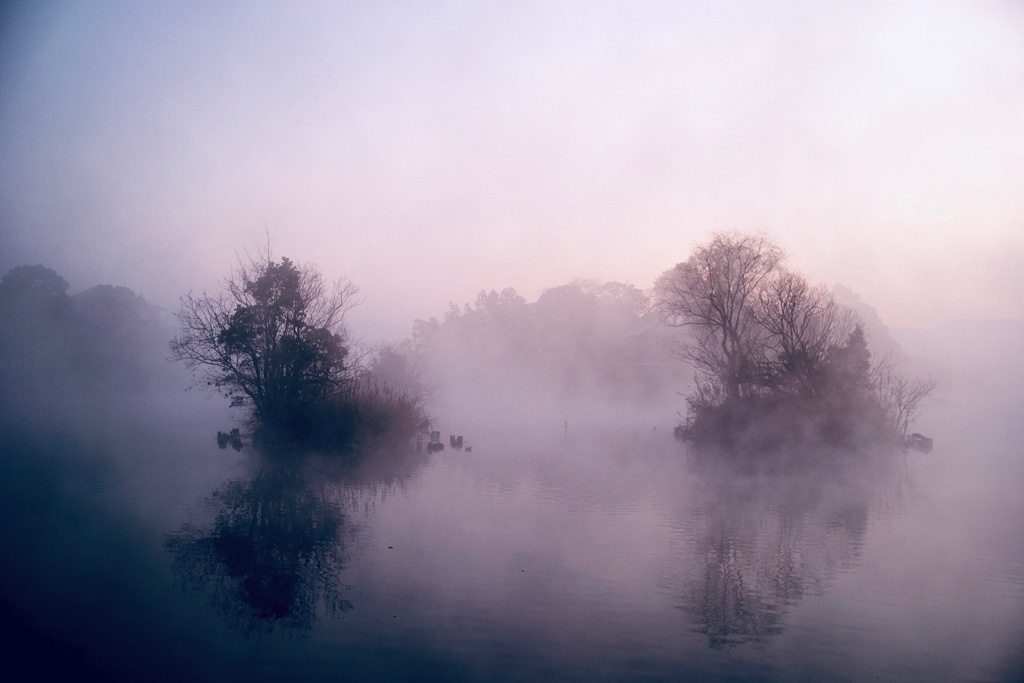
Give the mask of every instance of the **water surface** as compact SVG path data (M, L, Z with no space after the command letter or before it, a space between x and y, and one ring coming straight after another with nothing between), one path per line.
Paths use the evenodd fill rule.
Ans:
M1024 671L1024 560L1021 440L1024 435L1013 403L976 390L948 395L933 405L921 428L937 440L934 452L824 457L818 466L793 470L733 463L689 453L657 424L556 423L531 430L480 426L470 436L474 452L421 453L398 447L361 462L340 462L315 455L219 450L213 437L226 418L202 399L154 398L101 409L85 421L55 419L53 430L8 425L0 517L5 553L2 596L8 619L19 627L4 647L40 671L115 680L680 680L1012 680Z

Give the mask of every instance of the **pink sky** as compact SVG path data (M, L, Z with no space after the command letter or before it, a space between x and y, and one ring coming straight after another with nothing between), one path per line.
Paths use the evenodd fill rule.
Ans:
M348 276L361 286L366 300L352 320L369 337L407 335L413 318L442 314L449 302L473 301L478 290L515 286L527 299L577 276L628 281L645 288L715 229L766 230L787 250L794 266L822 283L846 283L877 308L888 325L934 325L956 318L1024 317L1024 13L1012 2L863 2L859 3L578 2L446 3L58 3L0 14L0 269L39 261L63 273L75 290L101 282L120 283L169 308L188 288L214 287L238 249L259 245L268 225L278 254L316 263L330 276Z

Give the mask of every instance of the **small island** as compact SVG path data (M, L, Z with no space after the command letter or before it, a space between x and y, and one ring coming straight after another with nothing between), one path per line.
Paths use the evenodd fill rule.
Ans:
M278 446L296 446L344 452L384 440L409 440L429 425L419 394L412 389L400 390L385 384L376 377L373 366L366 367L353 357L351 337L345 322L346 313L357 303L358 288L346 279L329 284L315 266L298 266L286 257L275 261L268 246L238 265L226 279L222 291L182 296L178 318L182 331L170 343L171 359L184 362L201 382L220 390L234 406L248 409L253 441ZM217 438L238 445L238 431Z
M741 451L763 453L806 446L860 449L887 444L931 450L931 438L906 434L922 400L936 387L932 379L911 379L898 372L889 357L872 358L861 322L854 311L840 304L826 288L812 286L807 279L785 267L783 251L763 235L719 233L694 249L688 260L663 273L656 283L657 305L664 324L683 327L691 333L680 349L680 356L696 369L693 387L686 397L687 415L675 431L677 437Z

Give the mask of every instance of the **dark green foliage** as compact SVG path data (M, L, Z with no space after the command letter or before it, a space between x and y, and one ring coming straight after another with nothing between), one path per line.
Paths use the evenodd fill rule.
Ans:
M289 431L300 430L307 411L338 391L346 378L345 360L348 353L340 333L328 328L315 326L307 322L307 304L300 292L300 272L288 259L284 257L279 264L270 262L255 279L244 284L247 300L236 305L226 325L217 335L217 342L232 367L221 374L219 384L242 391L233 395L233 402L240 405L248 399L253 406L256 418L264 425Z
M171 342L172 357L203 373L208 382L223 391L234 407L249 407L257 438L267 442L295 444L345 450L366 439L388 435L411 436L424 420L417 392L399 392L371 386L358 364L350 359L349 335L343 317L355 303L356 287L343 280L328 289L317 269L299 268L285 257L276 262L268 256L241 266L226 283L226 291L219 295L183 296L179 317L183 332Z
M336 290L333 299L324 293L319 272L299 270L287 257L276 262L268 258L240 269L228 282L226 295L216 296L184 296L179 316L183 333L171 342L172 359L185 361L191 368L204 370L209 381L227 394L233 406L249 406L255 422L265 430L296 436L309 429L310 412L341 391L351 374L345 362L348 354L343 317L352 288Z

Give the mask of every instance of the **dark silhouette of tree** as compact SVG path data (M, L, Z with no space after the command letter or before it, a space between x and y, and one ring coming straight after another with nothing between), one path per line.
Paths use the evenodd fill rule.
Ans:
M758 291L758 299L754 310L756 319L765 332L766 354L772 386L782 392L806 395L821 395L821 371L831 352L846 341L858 322L852 310L839 305L828 291L822 287L812 287L803 276L779 267Z
M763 329L757 322L755 308L761 286L783 260L783 252L763 235L752 236L735 233L717 233L708 243L695 248L689 259L661 275L655 284L660 312L665 323L676 326L688 326L694 331L694 341L684 348L685 357L707 376L717 381L726 399L735 401L747 393L748 388L757 383L758 365L762 359Z
M6 273L0 280L0 299L7 299L21 297L30 297L39 300L59 300L67 296L69 286L66 280L51 269L37 264L17 266Z
M856 324L842 345L833 344L827 348L824 360L825 384L830 396L842 398L846 403L851 405L862 402L869 398L872 390L871 374L872 370L871 354L861 325Z
M916 417L922 402L933 392L937 385L931 378L911 378L898 372L887 363L882 363L874 369L874 380L872 384L874 395L889 422L893 426L900 438L906 439L909 426Z
M345 279L328 286L320 272L312 267L299 268L286 258L274 262L268 251L237 266L220 293L183 296L178 316L182 333L171 341L171 357L205 374L207 380L226 394L234 406L248 406L259 425L288 434L303 433L314 409L340 394L354 376L354 364L350 363L349 333L344 323L345 314L356 304L357 287Z
M67 293L68 283L54 271L41 265L26 265L13 268L0 279L0 332L11 344L20 338L29 344L43 341L42 336L60 336L64 334L58 327L69 322L71 318L71 303Z
M837 303L833 295L782 266L782 251L762 235L715 234L707 244L697 246L688 260L663 274L656 283L659 311L665 324L688 327L693 333L682 354L697 370L694 387L687 397L689 415L677 434L762 450L807 441L854 447L872 441L902 439L919 403L935 386L929 381L916 382L874 365L861 322L852 310Z

